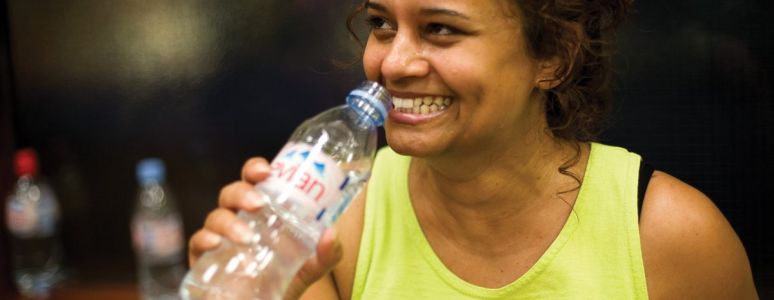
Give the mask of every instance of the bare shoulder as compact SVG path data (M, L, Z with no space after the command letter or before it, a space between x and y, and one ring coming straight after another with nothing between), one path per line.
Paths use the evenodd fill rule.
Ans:
M649 294L652 299L757 299L748 258L741 242L729 223L718 209L708 197L693 187L666 173L657 171L653 175L646 191L640 222L641 241Z

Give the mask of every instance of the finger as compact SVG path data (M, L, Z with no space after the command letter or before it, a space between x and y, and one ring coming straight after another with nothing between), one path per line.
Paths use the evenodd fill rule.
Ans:
M209 213L209 214L205 221L204 228L212 232L226 237L235 242L246 244L249 242L252 235L251 231L246 223L238 218L236 214L232 211L224 208L218 208Z
M337 237L334 229L327 229L322 235L316 249L316 254L309 259L305 263L294 278L288 291L291 294L300 296L308 287L331 271L343 257L341 244Z
M269 174L271 170L269 163L265 158L261 157L255 157L246 161L242 168L241 175L242 180L254 184L264 180Z
M235 210L256 211L265 205L265 200L261 193L256 190L251 184L243 181L236 181L222 188L220 192L218 202L220 207Z
M316 252L317 266L322 272L319 272L323 275L332 269L342 258L342 246L340 241L337 236L337 232L333 227L324 231L317 246Z
M219 235L206 229L201 229L193 235L189 241L189 265L192 266L204 252L217 248L222 242L222 237Z

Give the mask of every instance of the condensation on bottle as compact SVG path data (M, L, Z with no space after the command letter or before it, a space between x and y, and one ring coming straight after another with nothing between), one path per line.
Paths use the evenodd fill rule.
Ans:
M138 286L142 298L146 300L156 300L179 299L178 290L181 281L186 272L184 250L184 240L182 219L176 205L173 195L165 182L166 169L163 161L157 158L146 158L137 163L136 174L139 185L134 211L131 222L132 242L137 260Z
M6 225L10 234L11 261L15 283L20 294L30 298L45 298L49 296L52 290L62 278L62 250L59 232L60 207L55 192L43 177L39 175L37 154L33 149L27 148L16 152L14 163L18 179L6 201Z
M392 104L390 95L382 86L374 82L366 81L350 92L346 99L346 104L329 109L303 122L293 133L286 144L272 160L270 177L255 187L266 197L267 206L254 213L239 212L238 216L248 224L252 231L252 237L246 245L225 240L219 247L202 255L186 276L180 290L182 299L281 299L292 279L306 260L313 255L322 231L333 224L368 180L377 145L377 128L382 125Z

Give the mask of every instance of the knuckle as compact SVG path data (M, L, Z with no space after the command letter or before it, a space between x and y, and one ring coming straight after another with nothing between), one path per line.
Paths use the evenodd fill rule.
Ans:
M243 180L251 183L255 183L261 180L266 176L260 173L264 173L270 169L269 161L262 157L254 157L247 160L243 166L241 171L242 179Z
M316 276L317 272L312 271L307 268L302 268L297 274L297 276L299 280L303 287L307 287L313 284L320 276Z
M202 238L203 235L205 234L204 229L200 229L192 235L192 236L189 240L189 249L192 251L200 249L199 245L200 245Z
M212 231L219 232L220 230L228 221L226 210L220 208L210 212L207 217L205 223L205 228L206 228Z
M220 207L229 207L233 206L232 200L235 191L239 190L240 186L244 182L239 181L235 181L221 188L219 194L218 203Z
M258 164L261 164L268 165L268 160L263 157L253 157L249 159L248 160L245 164L246 166L250 166Z

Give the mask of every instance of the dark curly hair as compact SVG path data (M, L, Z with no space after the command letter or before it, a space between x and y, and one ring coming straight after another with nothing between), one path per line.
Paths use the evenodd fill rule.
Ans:
M558 173L572 177L578 184L575 188L560 192L559 195L579 189L582 182L581 176L569 170L581 160L581 142L595 141L606 123L608 114L612 106L612 96L610 88L611 62L616 39L615 31L629 13L633 0L509 0L513 13L521 17L529 54L535 59L547 59L558 58L560 63L552 79L545 79L552 87L544 91L544 107L549 130L556 137L571 144L576 154L558 167ZM368 1L361 2L349 16L347 20L347 27L352 36L363 45L353 28L353 21L358 14L364 10Z
M615 31L629 11L632 0L512 0L513 7L522 19L529 51L534 59L560 58L561 63L556 72L556 77L561 83L545 91L545 108L549 129L556 137L573 142L585 142L594 141L603 128L612 103L610 87L611 59L615 42ZM366 0L356 7L347 20L347 27L354 38L362 44L353 27L353 21L358 14L364 10L368 1Z
M562 62L555 75L562 82L545 92L545 109L549 128L555 136L566 140L586 142L595 140L602 129L611 106L612 98L610 88L611 61L616 38L615 31L629 12L632 0L519 0L516 5L521 12L528 48L534 58L543 59L557 57Z
M612 96L610 88L611 61L616 39L615 31L628 14L633 0L519 0L514 5L524 20L523 24L529 51L534 58L540 59L559 58L560 64L555 73L555 79L560 81L558 85L544 91L544 104L549 130L557 137L571 143L575 149L575 155L558 167L559 173L572 177L579 184L575 188L559 193L561 194L579 189L582 182L580 175L574 173L569 169L578 163L581 157L580 142L588 142L596 140L603 128L612 105Z

